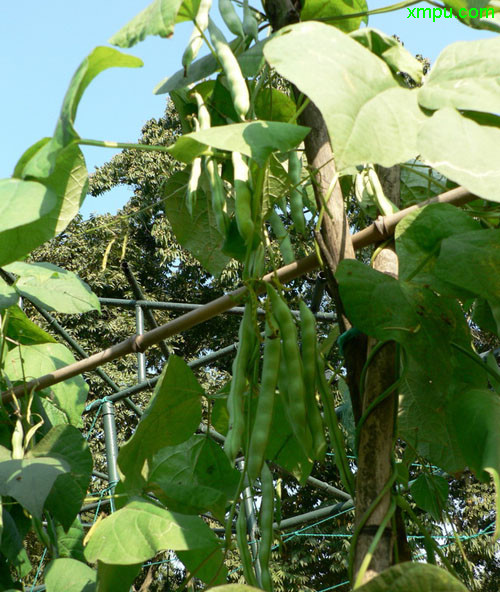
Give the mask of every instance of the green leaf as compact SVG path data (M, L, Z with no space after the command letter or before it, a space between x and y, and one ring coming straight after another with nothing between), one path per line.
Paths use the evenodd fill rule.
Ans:
M401 201L402 205L407 206L424 201L449 189L445 185L446 179L431 168L422 166L420 162L416 161L401 167L400 184L401 182Z
M301 13L301 21L318 20L332 25L345 32L349 32L358 29L362 23L368 23L368 15L358 17L339 19L334 17L344 16L363 12L368 10L367 4L365 0L338 0L335 2L325 2L325 0L305 0Z
M416 156L417 152L417 133L423 119L414 92L400 87L389 68L384 62L347 35L332 27L316 22L306 22L283 28L279 34L265 44L264 53L268 62L312 100L321 112L327 125L339 171L355 165L371 162L388 167ZM363 76L357 75L362 70Z
M209 589L213 592L260 592L260 589L245 585L241 584L226 584L228 585L217 586Z
M16 291L46 310L67 313L80 313L92 310L100 310L100 305L97 296L91 291L90 287L75 274L49 263L32 263L16 262L6 267L7 270L19 276L15 284Z
M45 573L45 582L47 592L96 592L96 581L97 573L84 563L70 558L58 558L49 563Z
M128 565L110 565L98 560L97 569L97 587L96 592L128 592L135 589L132 585L135 579L141 570L142 564Z
M154 94L164 94L181 89L208 77L220 69L220 64L211 53L193 62L190 66L186 76L183 68L171 76L161 81L154 89ZM244 77L251 78L257 75L264 61L263 50L264 45L268 40L263 40L256 43L243 53L238 53L242 43L241 38L236 38L229 43L229 45L236 56Z
M46 506L61 523L66 530L71 526L83 503L89 484L93 465L92 458L87 442L78 429L69 425L57 425L51 429L39 443L29 452L28 457L50 457L62 460L70 467L69 472L58 477L46 501Z
M85 534L84 530L79 518L76 518L67 531L60 525L56 526L57 545L59 557L66 558L72 558L84 562L85 560L83 552L83 541Z
M418 84L422 81L423 75L423 64L416 59L409 51L405 49L401 42L393 37L375 29L367 28L363 28L352 32L350 36L373 53L385 61L393 73L396 74L403 72L407 74Z
M88 562L102 561L108 564L132 565L146 561L162 550L171 549L177 551L197 549L205 549L207 553L219 547L219 540L209 527L200 517L176 514L145 500L135 500L97 524L85 549L85 556ZM134 541L133 545L123 543L127 541Z
M48 457L40 458L34 459L12 459L0 461L0 495L13 497L34 516L41 519L45 501L57 477L70 469L67 463L62 460Z
M186 187L189 179L188 171L180 171L173 174L162 187L162 194L165 199L164 204L166 214L172 226L173 231L179 243L193 255L209 273L218 277L229 261L228 257L221 252L224 239L217 228L212 207L204 191L200 189L197 192L196 202L193 208L193 216L190 215L185 204Z
M447 571L434 565L414 562L404 562L387 569L364 585L356 589L359 592L444 592L468 592L464 585Z
M3 507L1 521L2 527L0 541L1 539L0 551L9 561L16 570L21 578L25 577L31 570L31 564L23 544L23 533L19 529L13 516Z
M264 166L267 157L274 151L286 152L292 149L302 141L309 131L306 127L279 122L255 121L247 123L237 123L198 131L180 137L172 147L170 153L179 160L189 163L197 156L203 154L208 146L222 150L239 152L254 159L259 166Z
M441 52L426 79L424 85L418 91L418 101L424 107L430 109L440 109L446 107L452 107L459 109L500 113L500 95L499 91L500 69L500 39L498 36L490 39L451 43Z
M225 582L227 578L227 569L224 564L224 554L221 548L213 550L209 553L204 549L195 549L188 551L177 551L176 554L179 559L185 566L189 573L194 573L197 578L208 584L219 584Z
M146 488L157 496L160 501L173 511L188 514L200 514L209 510L220 520L224 522L224 512L227 501L233 499L241 474L230 465L229 461L220 446L205 436L194 435L188 440L178 445L160 449L149 464L148 482Z
M60 151L79 138L73 126L79 103L84 92L93 79L104 70L113 67L139 67L143 65L142 61L138 58L122 53L115 49L107 47L96 47L79 66L71 81L65 96L53 138L41 147L39 151L25 164L23 171L23 177L30 176L38 179L48 177L54 169Z
M57 204L49 213L41 217L37 221L5 231L0 233L0 266L23 258L34 249L64 230L69 223L77 214L87 192L87 172L83 155L78 146L72 145L58 152L54 172L41 181L44 186L50 189L57 195Z
M9 285L0 277L0 310L6 309L17 303L19 299L18 295L14 288Z
M480 224L461 210L449 204L432 204L411 212L397 225L395 233L397 251L399 263L399 276L401 280L411 279L425 284L431 284L436 291L446 293L447 284L441 285L436 285L436 278L432 275L439 255L442 241L446 238L480 229Z
M24 345L29 345L45 343L57 343L56 339L51 335L43 330L29 319L24 312L19 306L15 305L8 308L8 322L6 330L6 335L15 341ZM16 292L16 302L19 298Z
M410 486L410 492L417 506L427 512L437 521L441 520L443 512L446 506L449 488L448 482L444 477L437 475L431 475L427 473L422 473Z
M46 343L40 344L16 347L7 354L5 361L5 371L11 381L20 381L34 379L75 362L74 358L69 349L59 343ZM82 376L79 375L51 387L45 391L49 399L60 409L65 413L72 424L78 427L82 425L81 415L83 411L88 391L88 387Z
M294 102L289 96L278 90L273 88L263 88L257 95L254 106L255 112L258 119L268 121L277 121L285 123L289 123L294 117L296 113L296 107Z
M488 302L483 298L479 298L474 301L472 316L472 321L485 331L489 331L494 334L498 334L500 333Z
M448 178L465 187L470 191L478 196L491 201L500 202L500 170L498 166L500 159L500 129L484 125L480 125L468 118L462 116L452 108L443 108L438 111L423 124L418 135L418 146L423 158L433 167Z
M114 45L124 48L128 48L143 40L150 35L155 35L166 38L172 36L177 19L183 0L155 0L110 38L109 42ZM186 20L184 17L178 20Z
M52 190L37 182L33 181L25 181L13 178L11 179L0 179L0 232L28 224L37 220L41 217L49 213L55 206L57 202L57 198Z
M451 284L487 300L496 323L498 332L500 333L500 231L496 229L485 229L464 233L446 238L442 243L440 253L434 271L437 277Z
M142 416L133 436L121 447L118 459L119 467L132 487L141 482L141 472L146 461L162 448L179 444L185 441L195 432L201 420L201 397L204 393L191 370L181 358L173 355L169 359L165 370L156 386L154 395L148 407Z

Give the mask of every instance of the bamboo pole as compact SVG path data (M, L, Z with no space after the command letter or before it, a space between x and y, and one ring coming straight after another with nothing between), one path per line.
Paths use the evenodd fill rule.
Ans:
M18 398L33 391L39 391L73 377L96 369L104 364L131 353L143 352L148 348L167 338L171 337L206 321L232 308L240 302L248 292L248 288L243 286L177 318L142 335L134 335L111 347L57 370L19 385L1 394L3 404L11 402L14 394ZM378 218L373 224L352 236L353 246L358 249L386 239L393 233L397 223L408 214L431 203L449 203L457 206L479 198L464 188L459 187L389 216ZM315 252L305 257L268 274L262 278L262 282L270 282L274 278L284 284L313 270L320 265ZM264 292L263 286L257 284L256 292Z

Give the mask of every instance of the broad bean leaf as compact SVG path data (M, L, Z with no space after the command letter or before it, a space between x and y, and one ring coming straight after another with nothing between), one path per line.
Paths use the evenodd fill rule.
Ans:
M45 583L47 592L96 592L96 582L97 572L84 563L72 558L58 558L49 563L46 569L45 576Z
M19 381L33 379L52 372L57 369L73 363L75 360L70 350L61 344L55 343L45 343L16 347L7 354L5 362L5 372L11 381ZM80 375L55 385L44 391L53 404L66 414L70 423L78 427L82 425L81 415L83 411L88 391L88 386L81 375Z
M113 67L139 67L143 65L140 59L120 52L112 48L106 47L96 47L84 60L80 65L74 75L67 90L53 137L41 147L25 165L23 169L23 177L34 177L38 179L48 177L54 169L59 152L71 143L78 139L78 135L73 127L79 103L84 92L93 79L104 70Z
M399 276L401 280L411 279L420 283L432 284L434 289L441 293L441 287L446 291L446 283L442 286L436 286L436 279L433 273L439 254L443 239L456 235L480 229L480 224L461 210L449 204L432 204L416 210L405 216L397 226L395 231L396 247L399 263Z
M11 178L11 179L0 179L0 232L28 224L37 220L42 216L46 215L56 206L57 198L52 190L37 182Z
M368 23L368 15L356 17L338 19L338 17L345 17L350 14L355 14L368 10L366 0L338 0L335 2L326 2L323 0L305 0L301 13L301 21L314 20L320 20L336 27L345 32L349 32L358 29L362 23Z
M403 72L407 74L418 84L422 81L423 75L423 64L420 62L395 38L375 29L369 28L364 28L353 31L350 36L373 53L385 61L393 73L396 74Z
M406 206L413 205L420 202L435 196L449 189L446 185L446 178L439 174L431 168L422 166L422 163L415 161L401 168L400 182L401 184L401 205Z
M186 73L183 69L168 77L158 83L154 90L154 94L164 94L181 89L210 76L220 69L220 65L211 53L193 62ZM236 55L239 64L243 75L248 78L256 76L262 66L264 61L263 50L264 45L268 40L263 40L256 43L247 50L242 53L238 52L242 45L242 40L238 38L231 41L229 45Z
M88 562L102 561L109 564L132 565L146 561L162 550L171 549L177 551L186 551L194 549L204 549L207 554L219 547L219 540L207 524L199 517L173 513L149 501L135 500L103 520L96 525L85 549L85 556ZM135 541L132 546L126 542L131 540Z
M98 298L91 290L89 286L74 273L45 262L28 264L24 262L17 262L5 267L8 271L20 276L14 286L19 293L46 310L67 313L81 313L96 310L100 311L100 306Z
M498 429L500 418L500 399L497 393L486 389L472 389L461 394L452 401L450 411L450 416L457 433L457 437L468 466L474 471L479 479L486 480L488 474L492 475L496 490L497 516L500 509L500 435ZM494 540L500 536L500 525L497 519Z
M410 492L417 506L430 514L436 521L440 521L447 502L449 487L447 480L443 477L439 475L431 475L427 473L422 473L410 486Z
M387 569L364 585L358 588L357 591L362 592L468 592L464 585L447 571L434 565L414 562L404 562Z
M3 507L1 519L1 538L0 551L16 569L21 578L26 576L31 570L31 564L23 544L23 533L19 529L14 517Z
M334 28L317 22L304 22L284 28L264 46L264 54L269 64L294 84L311 99L321 112L329 132L339 171L368 162L377 163L387 167L417 156L417 133L424 117L419 108L414 91L400 87L388 66L380 59L349 36Z
M92 458L86 441L79 430L69 425L56 425L45 436L28 454L26 458L51 457L64 461L70 469L68 473L58 477L46 501L46 506L61 523L66 530L70 528L82 505L89 484L93 465Z
M500 113L500 94L498 90L498 82L500 78L500 39L498 36L490 39L451 43L441 52L427 77L424 85L418 90L418 101L424 107L430 109L440 109L446 107L458 109Z
M500 231L496 229L488 229L484 230L477 230L446 238L441 245L441 250L434 271L435 275L442 280L487 300L496 323L498 332L500 333Z
M164 202L165 211L178 242L193 255L208 272L215 276L219 276L230 260L221 250L224 240L217 227L210 201L204 191L200 188L197 192L196 202L193 208L193 215L191 216L185 204L186 187L189 179L189 173L185 171L179 171L170 176L162 187L162 195L166 198Z
M41 519L45 501L56 479L69 470L69 465L61 459L49 457L40 457L38 458L0 460L0 495L13 497L34 516Z
M272 121L279 121L285 123L291 122L296 113L296 106L293 100L286 94L274 88L263 88L257 95L254 107L257 118L261 120Z
M500 202L500 169L497 164L500 160L500 128L484 125L480 125L469 118L463 117L455 110L451 108L442 108L424 122L418 134L418 148L422 156L429 164L446 177L465 187L470 191L478 196L491 201Z
M66 531L64 529L60 524L56 525L57 547L58 549L59 557L70 558L85 562L83 551L83 541L85 534L82 524L79 518L77 517Z
M13 287L9 285L0 277L0 310L6 309L17 303L19 299L19 297L17 293Z
M271 153L276 150L283 152L289 151L299 144L309 132L309 128L292 124L273 121L254 121L247 123L239 123L202 130L181 136L171 148L170 153L177 159L183 162L190 163L195 157L205 153L207 146L222 150L239 152L254 159L259 166L264 166L266 160Z
M148 407L144 413L132 437L122 446L118 458L119 468L124 475L130 488L140 486L144 480L142 473L145 462L149 459L159 450L165 447L179 444L187 440L196 430L201 420L201 397L204 393L191 370L182 358L171 355L166 367L155 389L155 393Z
M187 551L177 551L176 554L179 559L185 566L189 573L194 573L197 578L208 584L219 584L225 582L227 578L227 569L224 564L224 554L222 549L215 549L208 552L204 549L194 549Z
M141 570L142 564L122 565L112 565L97 561L97 587L96 592L128 592L135 589L132 585L135 579Z
M154 455L149 467L147 490L153 493L172 511L188 514L200 514L209 510L222 522L227 501L234 498L240 475L238 471L231 466L227 457L219 445L204 436L193 435L190 439L176 446L162 448Z
M40 217L37 221L14 228L0 233L0 266L23 258L34 249L64 230L69 223L77 214L86 195L88 180L84 157L78 146L70 145L57 153L54 171L47 177L39 180L43 185L51 190L57 197L57 204L50 212ZM22 176L24 164L20 164L16 169L16 176ZM43 141L35 146L37 151L44 145Z
M8 321L6 331L6 335L15 341L24 345L30 345L44 343L57 343L56 339L51 335L43 330L29 319L22 309L15 304L8 309ZM16 291L16 303L19 297Z

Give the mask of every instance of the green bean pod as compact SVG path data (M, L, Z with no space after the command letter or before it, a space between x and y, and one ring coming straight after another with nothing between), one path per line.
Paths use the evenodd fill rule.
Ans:
M312 437L314 460L322 461L325 456L327 445L324 433L324 424L318 406L316 399L316 373L317 339L315 317L303 301L301 300L299 305L302 343L302 357L304 372L304 378L306 397L306 404L308 425Z
M224 449L231 462L233 463L241 447L245 426L244 403L244 395L247 379L247 373L249 362L254 350L255 338L252 305L250 301L246 304L244 313L239 330L239 341L237 353L232 366L232 379L227 404L229 415L229 428L224 445Z
M228 82L229 90L232 97L235 110L239 118L244 120L250 108L250 98L246 82L243 76L238 62L223 34L210 18L208 27L211 39L217 58L221 65Z
M231 0L219 0L218 4L220 13L223 20L230 32L237 36L242 38L245 36L244 33L242 23L238 16Z
M258 40L258 23L253 10L249 8L248 0L244 0L243 5L243 30L246 36L252 38L256 41Z
M283 356L288 378L287 390L288 394L288 409L295 437L302 446L308 458L312 459L312 442L311 435L307 427L305 392L302 363L298 343L297 332L294 320L286 303L271 285L266 284L267 292L271 302L272 312L277 322L282 338Z
M269 568L269 564L273 540L274 497L274 489L273 476L266 463L264 463L261 474L262 498L260 513L260 540L258 556L261 572L262 587L268 592L273 592L273 585Z
M243 502L241 502L236 523L236 538L242 564L244 577L248 585L258 587L258 585L253 567L253 562L248 545L247 536L247 522Z
M260 475L264 462L265 454L271 430L275 394L279 371L280 349L280 337L275 335L269 325L266 328L261 383L254 422L251 434L246 466L248 475L251 483Z
M202 157L196 157L193 161L187 188L186 197L185 203L190 215L192 216L194 207L196 203L196 193L199 185L199 181L202 173Z
M229 225L229 218L227 214L226 207L225 193L223 188L222 181L217 169L217 163L215 159L211 157L205 157L205 166L208 176L211 191L212 203L212 210L214 214L217 226L220 233L224 236L226 236Z
M211 119L210 114L202 96L197 92L192 92L191 94L195 99L197 104L198 110L198 115L199 129L202 130L210 129L211 125Z
M318 388L323 406L325 422L328 428L330 437L330 444L334 452L335 462L339 470L341 479L348 493L354 498L354 477L350 468L346 453L346 448L343 435L339 427L331 393L325 374L324 363L319 352L316 359L317 381Z
M301 234L306 234L306 224L303 210L304 206L302 193L300 189L301 177L301 161L296 151L291 151L289 154L288 171L289 177L294 187L290 194L290 211L291 217L297 231Z
M288 233L280 217L276 211L272 209L271 213L268 217L268 219L279 246L282 257L285 264L289 264L295 262L295 256L289 234Z
M248 166L240 152L232 152L232 158L234 173L235 209L236 220L239 232L247 245L253 241L255 229L252 213L252 194L248 182Z
M197 14L195 18L195 24L186 48L182 57L182 63L185 75L187 75L187 71L191 63L197 56L204 40L203 37L202 32L206 30L208 26L210 7L211 9L212 0L201 0Z

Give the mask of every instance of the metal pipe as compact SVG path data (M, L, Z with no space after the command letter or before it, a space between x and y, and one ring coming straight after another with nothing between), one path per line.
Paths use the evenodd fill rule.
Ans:
M146 358L144 352L137 352L137 374L138 384L146 380ZM136 305L135 309L136 317L136 332L139 336L144 334L144 315L142 307L140 305Z
M102 414L105 439L106 457L109 479L109 491L111 507L111 512L115 512L115 505L113 497L115 486L119 480L119 476L117 466L118 449L117 442L117 437L114 407L113 403L109 401L104 401L102 408Z
M330 506L326 506L313 511L302 514L283 520L279 523L273 523L273 529L280 530L296 526L305 522L318 520L330 516L334 515L341 511L349 509L354 509L354 503L352 499L347 501L338 503Z
M258 546L260 537L259 530L255 514L252 492L250 487L248 484L248 480L245 476L245 480L247 484L243 491L243 498L242 502L243 508L240 504L240 511L245 511L246 519L247 531L249 538L252 557L257 581L260 587L262 587L262 575L260 563L258 555ZM237 464L238 469L242 472L244 471L244 462L240 460Z

